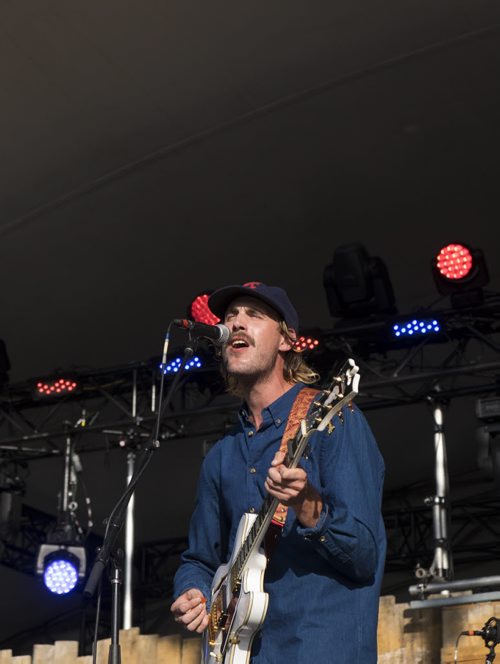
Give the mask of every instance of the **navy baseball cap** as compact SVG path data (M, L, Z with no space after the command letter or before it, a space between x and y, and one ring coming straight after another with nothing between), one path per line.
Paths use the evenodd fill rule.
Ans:
M219 289L209 296L208 303L209 307L214 314L223 319L226 311L229 305L236 297L247 296L256 298L264 302L273 308L285 322L289 328L298 331L299 322L298 315L285 290L279 287L269 286L260 282L253 281L240 285L227 286Z

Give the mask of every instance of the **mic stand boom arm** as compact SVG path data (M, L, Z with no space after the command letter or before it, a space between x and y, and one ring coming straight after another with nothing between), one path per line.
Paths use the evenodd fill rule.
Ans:
M113 509L107 521L103 543L100 548L84 589L83 593L86 598L90 598L94 595L104 570L111 558L113 562L113 570L111 575L112 591L112 630L108 664L120 664L121 660L119 638L120 588L123 576L121 559L123 554L116 549L116 542L124 521L128 504L137 484L148 466L154 453L160 446L159 438L162 414L169 403L177 387L184 370L186 362L194 353L193 344L189 343L185 348L181 365L171 385L163 406L162 401L164 381L163 365L158 406L158 414L153 439L146 444L139 459L129 484Z

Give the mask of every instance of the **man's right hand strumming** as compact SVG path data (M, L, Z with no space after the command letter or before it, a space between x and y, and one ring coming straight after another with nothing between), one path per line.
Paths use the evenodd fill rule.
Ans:
M175 622L183 625L187 630L202 633L206 628L209 621L209 617L206 610L206 599L199 589L193 588L180 595L174 602L171 607L171 611L174 615Z

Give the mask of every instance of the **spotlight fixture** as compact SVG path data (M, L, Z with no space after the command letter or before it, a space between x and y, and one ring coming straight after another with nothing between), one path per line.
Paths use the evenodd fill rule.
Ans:
M40 546L37 557L36 570L37 574L43 577L44 583L48 590L54 594L63 595L67 594L74 590L78 582L85 576L86 570L86 551L84 547L76 543L72 544L47 543Z
M359 243L353 243L336 248L334 253L332 265L325 266L323 280L331 317L356 318L366 317L374 314L396 313L394 293L386 266L380 258L370 256L364 246Z
M200 293L191 303L189 310L188 317L195 321L210 325L215 325L220 322L220 318L213 314L208 305L208 298L212 291Z
M473 264L472 254L466 245L456 244L451 244L442 248L436 258L436 266L440 274L447 279L452 280L464 279L471 271Z
M65 595L73 591L79 582L86 575L86 550L82 543L84 539L84 532L76 515L78 504L76 499L78 484L78 475L82 472L81 463L75 450L73 438L67 434L64 458L64 474L63 489L59 496L59 512L56 525L48 535L46 541L39 546L35 570L37 575L42 576L47 589L54 594ZM88 526L92 525L88 519Z
M458 308L482 303L483 299L482 287L489 283L489 275L483 252L479 249L474 249L463 243L450 243L440 249L432 261L432 271L438 292L442 295L450 295L453 306Z

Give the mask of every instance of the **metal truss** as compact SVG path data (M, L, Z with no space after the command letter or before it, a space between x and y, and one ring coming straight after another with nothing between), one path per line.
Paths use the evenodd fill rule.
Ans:
M48 534L55 525L56 519L52 516L27 505L23 505L19 521L13 524L4 524L0 531L0 561L3 565L27 574L34 575L37 551L40 545L45 542Z
M452 503L449 507L450 519L450 530L449 537L455 565L498 560L500 553L500 496L474 497ZM411 568L416 569L433 557L433 524L431 511L425 506L383 511L387 534L388 546L385 572L406 571Z
M364 410L387 408L423 402L436 398L443 401L464 396L489 394L500 391L500 294L490 294L485 304L471 309L422 310L405 316L387 316L349 325L343 322L323 335L322 366L328 366L339 356L354 356L360 366L363 375L358 403ZM397 322L414 318L436 318L442 326L439 334L413 337L402 340L392 336L392 327Z
M78 452L94 451L115 445L140 447L141 443L151 438L157 417L157 403L160 378L159 359L93 371L71 372L81 387L79 392L59 399L42 400L33 395L38 379L11 386L6 394L0 396L0 457L24 461L63 454L65 439L69 436L79 439L83 436L92 437L92 442ZM215 435L226 429L234 419L235 401L225 395L219 371L213 359L206 368L184 376L169 408L161 413L160 439L187 437L202 433ZM203 419L202 430L197 423ZM167 388L171 377L167 377Z
M328 331L312 330L312 334L320 340L320 348L306 358L319 372L326 385L346 356L354 357L361 367L362 379L358 403L365 410L386 408L422 402L437 398L441 401L468 395L484 395L500 390L500 296L493 294L485 305L469 310L428 310L418 313L439 318L442 328L438 336L424 336L418 340L391 340L389 334L392 324L402 316L394 316L364 320L354 325L340 324ZM0 396L0 456L27 459L62 454L62 441L68 436L93 435L96 444L88 450L102 449L104 442L139 442L150 438L157 415L158 390L160 377L159 357L147 361L102 369L70 372L80 385L79 392L58 400L38 400L33 393L37 379L9 386ZM237 402L226 394L213 353L200 349L205 368L184 374L172 403L162 414L161 439L204 435L221 436L234 420Z

